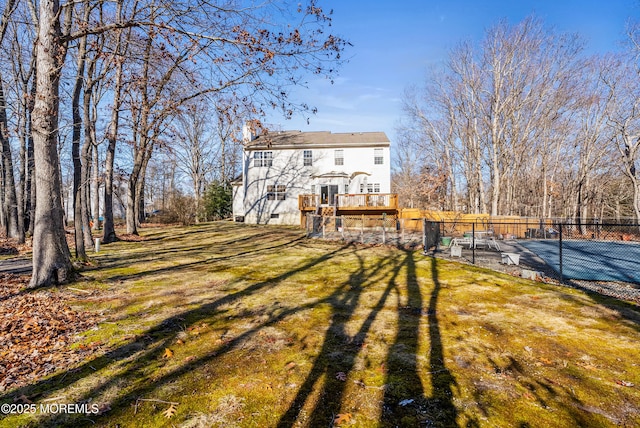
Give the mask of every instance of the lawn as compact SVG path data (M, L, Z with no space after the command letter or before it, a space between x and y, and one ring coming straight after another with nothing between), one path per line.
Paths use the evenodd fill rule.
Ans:
M306 239L299 229L218 222L190 227L142 229L143 240L105 245L94 258L96 265L82 272L83 280L49 292L77 296L68 303L75 310L100 320L96 326L79 334L71 349L92 351L91 356L73 367L0 394L0 403L35 405L35 412L1 416L0 426L184 427L393 426L538 426L571 427L640 426L640 310L637 305L564 287L533 282L392 247L351 245ZM89 414L64 412L50 405L77 404Z

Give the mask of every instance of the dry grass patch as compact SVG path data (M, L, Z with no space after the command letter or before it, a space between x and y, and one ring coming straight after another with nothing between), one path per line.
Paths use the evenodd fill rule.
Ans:
M0 425L84 426L332 426L629 426L640 425L640 368L635 358L640 340L640 318L637 306L564 288L527 281L455 263L431 259L419 253L387 247L367 247L305 240L298 229L214 223L194 227L144 230L144 241L107 244L96 258L100 266L85 273L87 290L117 289L106 297L84 302L84 309L106 314L107 320L85 335L84 341L109 343L106 353L71 370L4 394L0 401L9 403L22 395L37 402L58 397L73 403L100 403L101 415L45 414L13 416L0 421Z

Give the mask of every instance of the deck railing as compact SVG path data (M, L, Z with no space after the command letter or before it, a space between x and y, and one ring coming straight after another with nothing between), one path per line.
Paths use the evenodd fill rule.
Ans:
M369 210L398 209L398 194L369 193L367 194L339 194L335 196L335 205L338 209L345 210ZM314 194L299 195L299 209L302 211L310 211L321 205L334 206L331 204L321 204L320 195Z

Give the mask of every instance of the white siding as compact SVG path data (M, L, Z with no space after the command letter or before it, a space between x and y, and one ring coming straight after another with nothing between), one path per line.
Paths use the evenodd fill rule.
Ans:
M367 186L379 188L380 193L390 193L390 152L388 146L382 148L383 160L382 164L374 164L375 147L345 147L282 149L275 147L263 150L245 150L243 154L243 181L241 186L234 187L233 210L234 217L243 216L246 223L276 224L299 224L298 195L302 194L319 193L322 185L338 185L338 194L351 193L361 193L361 184L366 192ZM272 166L254 166L254 153L257 151L263 152L268 151L272 152ZM286 186L285 198L269 197L270 186ZM335 149L343 150L344 165L335 165ZM312 150L312 166L304 166L304 150Z

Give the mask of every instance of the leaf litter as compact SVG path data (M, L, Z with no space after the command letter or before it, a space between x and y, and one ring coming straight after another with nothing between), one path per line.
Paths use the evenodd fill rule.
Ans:
M69 369L100 351L103 343L97 342L75 346L71 346L80 340L79 335L96 325L100 320L99 314L74 310L69 303L75 298L66 293L50 290L25 290L29 280L29 276L2 273L0 277L0 392L24 386L56 372Z

